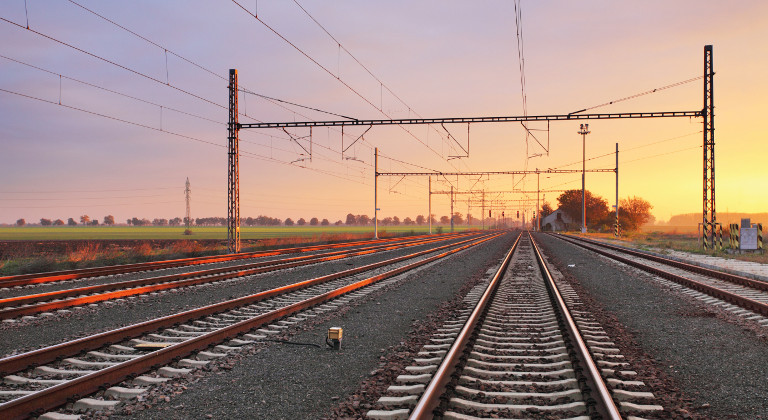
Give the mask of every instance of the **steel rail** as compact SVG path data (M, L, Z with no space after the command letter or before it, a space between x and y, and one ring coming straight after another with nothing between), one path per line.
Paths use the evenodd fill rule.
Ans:
M569 236L564 236L570 239L579 240L595 245L647 259L667 265L673 266L681 269L716 278L744 286L749 287L763 291L768 291L768 282L752 279L746 277L694 265L683 262L670 259L623 247L604 243L599 241L583 238L577 238Z
M446 387L451 380L460 359L463 355L471 336L479 322L498 286L517 247L522 235L518 234L517 238L477 304L464 326L459 333L456 340L447 353L421 397L418 401L409 418L413 420L418 419L431 419L434 411L440 403L441 396L445 393Z
M649 266L641 263L579 242L572 239L568 240L559 235L557 237L573 244L634 267L672 281L698 291L709 295L752 311L763 316L768 316L768 304L753 300L740 295L717 288L658 268Z
M556 305L556 309L564 318L567 333L575 347L580 364L585 368L587 373L586 378L590 396L595 398L597 412L605 419L621 420L622 418L610 392L601 375L600 370L591 355L582 336L571 315L554 280L532 235L528 232L540 269L545 278L548 288L552 292L553 300Z
M84 351L92 350L146 333L170 326L253 303L282 294L292 292L319 284L368 271L455 246L461 246L474 240L484 241L502 234L495 233L476 239L471 239L426 250L311 279L276 288L250 295L162 317L52 346L0 359L0 376L12 374L30 367L50 362L59 358L72 356Z
M456 236L448 238L441 237L371 246L352 250L332 251L324 254L295 257L249 264L141 279L110 283L0 299L0 320L47 311L158 291L189 286L307 265L401 248L424 245L445 240L456 239ZM57 299L57 302L41 303Z
M148 354L37 392L0 405L0 414L5 418L11 420L27 418L62 405L74 397L91 394L107 386L119 383L134 376L174 361L228 339L233 338L268 323L366 286L378 281L398 275L490 240L502 234L498 233L474 241L468 240L466 244L427 258L319 295L209 333L165 348ZM387 261L401 260L401 257ZM120 339L127 339L132 337L126 336Z
M287 248L272 250L208 256L186 258L171 260L153 261L113 266L96 267L48 272L16 275L0 277L0 287L11 287L42 283L109 275L176 267L230 261L241 259L255 258L286 254L306 252L327 249L365 245L374 243L395 242L404 238L394 238L348 242ZM427 237L436 235L421 235L412 237L408 239Z

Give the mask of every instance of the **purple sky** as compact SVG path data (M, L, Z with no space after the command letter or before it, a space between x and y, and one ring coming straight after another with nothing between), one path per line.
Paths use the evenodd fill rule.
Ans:
M0 223L89 216L100 220L109 213L122 223L128 218L184 217L184 179L192 181L192 217L226 216L226 136L227 70L238 68L241 87L260 94L357 118L453 117L519 115L523 112L514 1L458 2L240 1L263 24L233 2L173 1L26 1L6 0L0 6ZM714 44L718 211L768 211L765 184L766 129L763 123L768 84L763 76L768 65L768 4L760 1L534 2L520 1L528 115L563 114L701 76L704 44ZM526 136L520 124L473 124L469 131L470 158L448 160L462 151L440 126L374 127L342 156L341 131L327 128L312 130L313 161L281 130L242 130L241 135L241 215L342 219L348 213L373 215L373 147L380 148L380 171L492 171L581 167L581 139L578 122L551 123L548 151ZM700 119L591 121L587 150L587 168L613 168L615 142L620 146L620 197L639 196L651 201L658 219L701 210L701 121ZM596 109L592 112L688 111L702 108L702 81L697 81ZM427 214L427 178L380 177L380 217ZM274 103L249 94L240 97L241 122L339 119L332 115ZM536 190L536 177L502 177L433 179L433 189ZM535 194L488 194L508 211L533 211ZM587 188L614 202L613 174L587 174ZM541 189L580 189L580 174L541 177ZM449 198L433 195L433 213L449 214ZM448 126L449 131L466 148L467 125ZM365 128L346 128L344 147L361 135ZM81 8L78 3L147 39L143 39ZM463 196L455 211L466 213L469 207ZM310 59L270 30L265 23L308 55ZM290 133L298 138L310 135L304 128ZM546 147L547 131L535 132ZM479 204L471 203L470 214L479 215ZM545 198L554 205L557 193L549 192ZM328 34L300 8L299 4L326 29ZM546 130L547 125L537 122L528 127Z

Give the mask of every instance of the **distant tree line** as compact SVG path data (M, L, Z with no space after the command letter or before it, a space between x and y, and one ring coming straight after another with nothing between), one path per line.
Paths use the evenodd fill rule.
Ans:
M291 218L282 219L261 215L257 217L240 218L241 225L248 226L292 226L296 225L325 226L333 225L362 226L372 225L374 221L369 215L357 215L348 213L345 221L339 220L333 223L326 219L320 219L314 216L307 221L304 217L295 221ZM111 215L105 216L102 222L87 215L79 216L80 224L74 218L69 218L66 222L61 219L54 219L40 218L40 226L75 226L79 224L84 226L115 225L115 218ZM126 219L126 224L130 226L186 226L186 218L177 217L172 219L158 218L152 219L133 217ZM409 217L402 219L398 216L386 217L379 219L379 224L383 226L414 225L425 225L429 223L428 219L422 215L418 215L413 219ZM227 226L227 217L203 217L192 219L190 225L203 226ZM467 215L466 220L462 214L457 212L454 216L454 224L458 225L475 221L471 215ZM442 216L438 219L432 214L432 224L450 224L450 216ZM16 226L25 226L27 223L25 219L17 219Z

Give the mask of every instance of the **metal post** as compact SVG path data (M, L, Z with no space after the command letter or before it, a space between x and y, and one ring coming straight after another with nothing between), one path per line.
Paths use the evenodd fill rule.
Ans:
M537 218L536 219L536 224L535 231L540 231L540 215L541 215L539 199L540 189L540 174L538 168L536 168L537 176L537 195L536 214Z
M432 223L431 202L431 194L432 196L431 187L431 176L429 176L429 184L428 182L429 188L429 202L428 213L429 233L431 236L432 232Z
M712 45L705 45L704 52L704 107L702 112L703 116L703 158L704 162L703 179L703 238L705 249L707 248L707 241L710 240L714 249L715 241L713 229L716 222L715 193L715 157L714 148L715 144L714 131L714 114L713 81L714 76L713 65L713 52Z
M485 211L485 192L486 191L482 190L482 207L481 214L482 226L482 230L485 230L484 225L485 215L484 217Z
M235 253L240 252L240 213L239 198L240 194L239 187L239 130L240 128L238 116L238 78L236 69L230 69L229 78L229 112L228 135L228 230L227 234L228 250L231 253Z
M186 181L185 194L186 202L186 206L185 229L185 234L191 234L190 228L191 224L191 208L190 204L191 198L191 191L189 179L187 176Z
M451 201L451 215L450 219L451 233L455 232L454 231L454 188L452 184L451 187L451 193L450 197Z
M615 237L619 238L619 177L619 161L618 157L619 153L619 147L617 142L616 144L616 151L615 155L616 165L616 182L615 193L616 191L615 202L616 209L615 216Z
M587 233L586 220L586 210L585 187L585 136L591 132L588 129L588 124L580 124L580 131L578 131L578 134L582 134L583 140L583 162L582 175L582 222L581 233Z
M378 210L377 197L377 191L378 169L378 148L374 148L375 156L375 171L374 182L374 205L375 209L374 214L374 222L375 228L374 235L374 239L378 239L378 221L377 214Z

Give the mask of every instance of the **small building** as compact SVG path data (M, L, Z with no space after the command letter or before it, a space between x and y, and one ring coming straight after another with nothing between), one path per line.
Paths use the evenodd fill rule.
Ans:
M541 220L541 227L542 231L565 231L575 229L574 221L564 212L559 208Z

